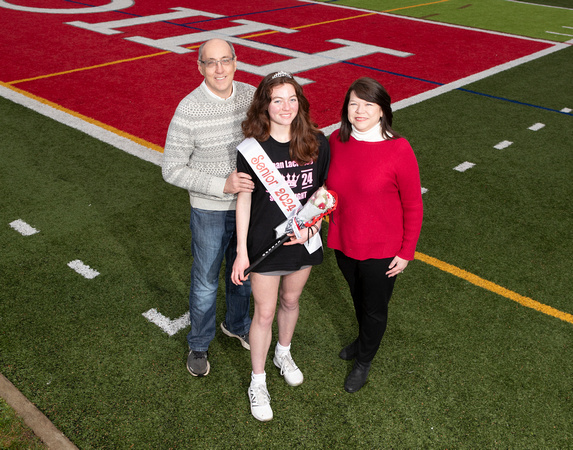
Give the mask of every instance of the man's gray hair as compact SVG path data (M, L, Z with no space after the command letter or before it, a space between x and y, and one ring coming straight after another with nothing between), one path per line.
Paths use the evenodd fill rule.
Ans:
M203 48L208 41L204 41L200 46L198 50L198 60L201 61L203 60L202 56ZM236 56L235 51L233 45L230 41L225 40L225 42L229 45L232 55L233 58L237 57Z

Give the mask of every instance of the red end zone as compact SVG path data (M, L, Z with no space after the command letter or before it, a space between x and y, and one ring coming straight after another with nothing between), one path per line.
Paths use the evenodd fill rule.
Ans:
M180 36L181 42L227 35L234 39L240 65L235 79L257 85L265 73L277 70L286 70L305 80L304 90L310 102L313 117L322 128L338 122L340 109L346 90L352 81L361 76L377 78L388 90L395 102L551 47L552 44L323 4L284 0L263 3L222 0L211 4L202 0L136 0L133 5L116 11L54 14L60 8L84 8L78 4L54 0L19 1L26 7L19 7L18 0L0 1L0 23L2 27L0 81L162 147L167 128L177 103L202 81L196 63L196 52L176 53L163 47L173 44L172 38ZM128 0L93 0L89 5L100 6L132 3ZM161 20L160 15L178 13L189 17ZM195 42L176 46L178 51L196 47ZM85 28L68 22L83 22ZM88 28L99 24L99 32ZM102 28L115 34L102 34Z

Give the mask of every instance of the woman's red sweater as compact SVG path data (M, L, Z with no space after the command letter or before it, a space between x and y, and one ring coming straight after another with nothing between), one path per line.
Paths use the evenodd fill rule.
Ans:
M387 258L397 256L407 260L413 260L422 225L423 209L419 171L417 161L413 151L407 140L402 138L377 142L368 142L358 141L352 137L345 143L339 142L337 129L330 137L331 159L327 182L328 187L338 194L338 205L330 219L328 233L328 247L342 251L347 256L359 260Z

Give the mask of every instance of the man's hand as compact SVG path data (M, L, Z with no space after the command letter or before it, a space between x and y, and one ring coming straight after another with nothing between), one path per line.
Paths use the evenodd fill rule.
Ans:
M226 181L223 192L227 194L235 194L240 192L244 192L251 193L254 188L254 183L251 178L251 176L245 173L240 173L235 170L229 175Z

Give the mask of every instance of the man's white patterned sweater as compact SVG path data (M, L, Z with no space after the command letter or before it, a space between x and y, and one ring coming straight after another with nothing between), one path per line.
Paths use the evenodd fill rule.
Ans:
M236 167L236 146L244 139L241 126L253 97L255 88L245 83L233 82L233 95L227 99L222 99L210 93L204 82L183 99L178 106L170 124L167 135L163 158L162 169L163 178L169 183L188 190L192 207L201 209L222 211L236 209L236 194L224 194L223 190L227 178Z

